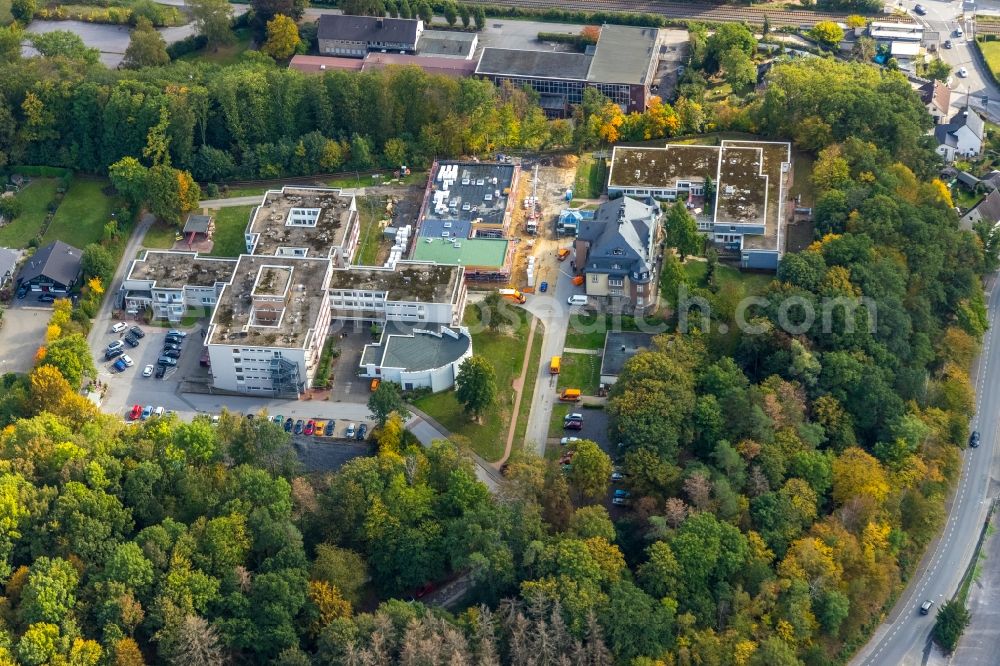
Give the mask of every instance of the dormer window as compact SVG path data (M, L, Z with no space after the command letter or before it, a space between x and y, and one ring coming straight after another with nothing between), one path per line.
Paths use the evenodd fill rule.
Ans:
M612 254L616 256L620 256L624 255L624 250L621 248L614 248L612 252Z

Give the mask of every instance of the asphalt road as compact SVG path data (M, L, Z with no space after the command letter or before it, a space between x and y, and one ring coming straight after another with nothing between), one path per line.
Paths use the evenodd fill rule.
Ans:
M1000 295L995 275L990 278L987 288L990 327L984 338L983 349L974 369L973 379L976 390L976 412L970 428L981 432L981 446L977 449L965 449L961 477L942 534L925 556L918 571L883 624L876 631L872 639L850 662L858 666L891 665L916 665L931 660L944 662L930 642L930 633L934 623L934 611L926 616L919 615L918 609L923 600L930 599L938 606L952 597L971 558L988 510L989 500L998 490L992 486L1000 452L997 442L1000 419L1000 343L996 333Z

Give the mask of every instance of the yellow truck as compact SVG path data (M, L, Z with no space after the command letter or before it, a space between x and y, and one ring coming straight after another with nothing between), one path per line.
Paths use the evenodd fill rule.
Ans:
M581 399L581 393L580 389L572 388L564 389L560 395L559 400L565 402L579 402Z
M500 295L519 304L523 304L526 302L526 298L522 292L513 288L498 289Z
M552 356L550 363L550 374L559 374L560 370L561 360L561 356Z

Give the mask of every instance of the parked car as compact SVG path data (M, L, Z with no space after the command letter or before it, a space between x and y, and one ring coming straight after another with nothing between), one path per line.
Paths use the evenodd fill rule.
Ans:
M105 361L110 361L120 356L124 353L123 349L119 348L112 350L107 350L105 353Z
M565 446L570 444L574 442L580 441L580 438L571 436L569 437L565 437L561 438L560 443L561 446Z
M164 412L164 408L161 406L157 406L153 413L153 416L158 417L159 417L163 416Z
M112 369L117 372L123 372L127 367L127 366L121 357L112 365Z
M321 437L324 435L324 430L326 426L326 422L321 420L316 420L314 428L314 436Z
M135 337L128 333L123 339L126 344L133 348L137 347L139 344L139 340Z
M620 472L616 471L611 474L610 480L615 483L620 482L624 480L624 474Z
M315 421L310 419L306 424L302 432L303 435L309 436L313 435L315 428Z
M143 409L141 415L141 419L144 420L148 419L151 415L153 411L153 405L146 405Z
M361 423L357 429L356 440L359 441L364 441L367 434L368 429L367 424Z
M270 421L273 423L280 425L284 422L284 418L282 415L278 414L270 417Z
M564 421L573 420L577 420L582 421L583 417L582 413L577 412L573 412L565 415L564 417Z
M922 16L926 15L927 11L925 7L924 6L920 4L916 4L914 7L914 13L915 13Z
M335 427L335 420L331 420L326 423L324 430L324 435L327 437L331 437L334 435Z
M45 303L50 303L54 302L55 298L52 294L47 293L43 293L42 295L38 297L38 301Z
M183 331L175 329L171 329L167 331L167 336L176 336L182 338L187 337L187 333Z
M968 71L965 67L961 67L957 72L957 73L960 78L964 78L968 77Z
M615 498L616 497L621 497L626 498L630 496L630 492L624 489L616 489L614 493Z
M295 422L293 432L297 435L302 434L304 427L304 422L301 418Z
M23 299L27 293L28 289L27 285L21 285L17 290L16 295L18 299Z
M162 352L162 356L174 359L180 359L181 352L177 350L171 349L164 349Z
M539 291L543 293L547 292L548 288L548 284L547 281L542 281L540 284Z
M294 424L294 420L289 416L284 422L283 427L285 432L291 432L293 428Z
M978 448L980 444L980 435L979 431L973 431L970 436L969 443L970 448Z
M129 415L129 419L133 421L137 420L141 417L142 411L142 407L136 403L132 408Z
M163 364L157 364L155 372L155 376L157 379L161 379L165 376L166 368Z
M620 497L614 497L612 500L612 504L620 506L627 506L630 504L630 500L628 498Z
M132 358L126 354L121 357L121 359L125 364L127 367L131 367L135 364Z
M120 340L115 340L106 346L107 351L120 350L124 348L124 343Z
M169 335L165 337L165 343L170 344L182 345L185 339L178 336L173 336Z
M168 342L163 345L163 349L166 350L180 351L182 347L178 344L170 343Z
M355 437L357 431L357 427L355 423L350 423L346 431L345 436L349 439Z
M583 426L582 420L568 420L564 422L564 429L573 430L582 430Z
M168 356L160 356L156 362L161 366L167 366L172 367L177 365L177 360Z
M154 371L154 367L152 364L148 364L143 368L142 376L147 378L152 376Z
M951 39L947 39L943 44L944 48L947 49L952 49L953 47L953 43Z
M145 337L145 333L140 327L136 326L131 326L129 330L130 334L140 339Z
M113 325L111 329L112 333L120 333L125 330L129 326L124 322L118 322Z

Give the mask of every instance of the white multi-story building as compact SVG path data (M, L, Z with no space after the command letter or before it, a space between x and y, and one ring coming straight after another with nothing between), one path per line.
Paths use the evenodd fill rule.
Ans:
M330 286L330 303L335 319L371 323L397 322L413 326L432 325L460 326L468 292L463 279L464 269L460 266L420 262L400 261L393 268L371 267L354 267L332 270Z
M286 186L280 190L270 190L265 193L261 203L251 213L245 233L246 250L248 254L313 258L328 257L336 267L350 266L359 239L360 225L355 196L336 189Z
M217 302L223 286L230 280L237 261L232 259L202 257L192 252L156 251L146 251L141 257L132 261L122 285L123 308L130 314L137 314L146 309L151 309L154 318L176 322L180 321L188 309L210 312Z
M329 259L243 255L239 259L231 281L224 287L212 318L206 338L214 384L217 389L274 397L294 397L302 393L312 382L330 328L331 316L327 293L332 267Z

